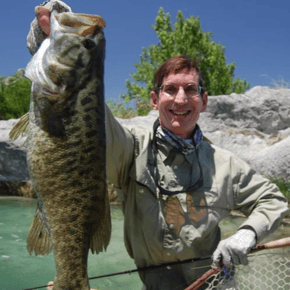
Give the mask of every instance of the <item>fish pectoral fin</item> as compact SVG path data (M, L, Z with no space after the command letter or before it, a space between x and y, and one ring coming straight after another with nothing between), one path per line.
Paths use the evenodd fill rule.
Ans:
M52 243L51 239L48 234L47 230L45 228L41 218L41 214L39 209L37 209L34 219L30 228L27 239L27 249L30 255L34 252L36 256L37 255L45 255L49 254L52 250Z
M90 248L93 254L96 252L96 254L106 249L110 241L111 235L111 222L110 209L109 202L108 198L106 198L105 207L105 211L103 216L99 223L96 224L93 228L91 233L90 244Z
M25 134L27 132L27 128L29 123L29 113L27 113L20 118L20 119L14 126L11 130L9 134L9 138L12 140L14 140L18 138L21 135Z

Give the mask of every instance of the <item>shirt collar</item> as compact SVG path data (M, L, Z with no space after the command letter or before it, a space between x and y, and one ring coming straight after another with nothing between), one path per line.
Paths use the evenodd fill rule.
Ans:
M184 154L186 159L191 163L192 161L192 154L198 147L202 143L203 137L202 132L200 128L197 123L191 138L187 139L183 139L169 131L170 130L165 129L159 125L159 121L156 121L154 125L156 132L157 145L159 150L160 157L163 162L171 156L170 152L173 150L181 152Z
M156 137L160 139L169 143L172 147L184 149L188 149L197 148L201 143L203 139L203 135L201 130L198 124L196 124L196 125L191 138L187 139L183 139L166 129L160 126L158 126L156 133Z

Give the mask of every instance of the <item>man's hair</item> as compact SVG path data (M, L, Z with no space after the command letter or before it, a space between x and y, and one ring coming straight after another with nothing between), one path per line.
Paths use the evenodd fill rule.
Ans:
M191 59L185 55L178 55L180 56L175 56L170 58L162 64L156 72L154 78L154 91L158 94L160 86L162 85L163 79L172 73L175 74L185 69L189 70L194 70L198 73L199 77L199 85L201 88L201 96L203 96L205 89L203 78L203 74L202 73L198 67L199 63L199 59Z

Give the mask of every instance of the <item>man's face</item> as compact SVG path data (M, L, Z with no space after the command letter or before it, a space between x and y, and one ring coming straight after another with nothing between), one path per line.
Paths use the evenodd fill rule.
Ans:
M168 84L172 84L179 89L175 97L173 97L160 91L158 96L155 91L151 91L151 103L155 111L159 109L160 125L182 138L186 139L190 137L196 125L200 113L205 111L208 99L208 94L205 92L202 98L200 95L191 97L186 96L184 89L189 84L195 83L194 84L198 85L199 81L198 73L194 70L186 70L181 71L176 74L170 74L163 79L162 85Z

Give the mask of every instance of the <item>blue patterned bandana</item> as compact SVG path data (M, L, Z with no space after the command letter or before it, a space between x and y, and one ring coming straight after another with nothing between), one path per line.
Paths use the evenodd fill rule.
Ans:
M187 154L186 155L191 153L201 144L203 137L202 131L201 130L197 123L195 128L193 138L187 139L183 139L164 128L160 126L157 129L156 133L156 137L171 144L173 147L177 148L181 148L183 154Z

